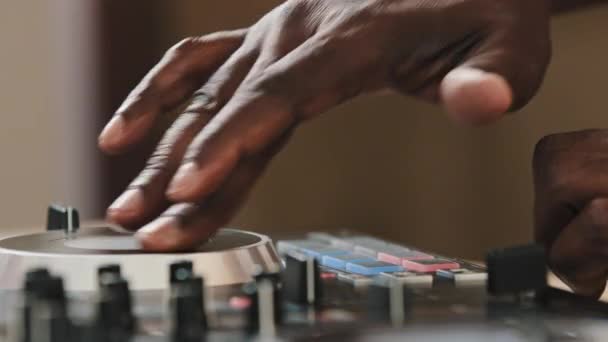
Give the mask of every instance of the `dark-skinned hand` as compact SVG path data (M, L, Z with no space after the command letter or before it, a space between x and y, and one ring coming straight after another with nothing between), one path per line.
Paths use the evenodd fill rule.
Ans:
M528 102L538 89L550 57L549 24L549 5L547 1L505 0L290 0L277 7L247 29L213 34L187 39L173 47L130 94L100 135L99 146L108 153L121 153L144 139L163 115L187 103L187 107L168 130L142 172L108 210L107 219L136 232L144 248L154 251L185 250L198 245L231 219L270 160L300 123L358 95L388 89L442 105L451 118L463 123L478 124L495 121L509 110L516 110Z
M535 192L535 234L537 241L545 245L548 252L550 266L556 275L576 292L588 296L599 297L604 290L608 276L608 130L585 130L551 135L544 138L537 144L533 160Z

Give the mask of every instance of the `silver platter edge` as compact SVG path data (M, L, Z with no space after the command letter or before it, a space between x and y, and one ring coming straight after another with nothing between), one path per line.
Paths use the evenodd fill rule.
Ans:
M130 245L129 238L106 227L95 227L80 230L75 237L67 237L63 231L54 231L11 237L0 240L0 289L18 289L22 287L23 278L28 270L38 267L46 267L52 272L63 277L66 289L73 291L93 291L97 289L97 268L102 265L115 263L121 265L123 275L129 282L132 290L158 290L167 289L169 282L169 264L176 261L189 260L193 262L194 272L204 277L206 287L212 287L239 284L251 281L252 274L259 269L268 272L277 272L283 266L269 236L235 229L221 229L211 241L195 252L181 253L139 253L136 246L129 250L95 250L85 244L98 239L106 244L110 243ZM77 242L84 242L82 250L70 246L80 246Z

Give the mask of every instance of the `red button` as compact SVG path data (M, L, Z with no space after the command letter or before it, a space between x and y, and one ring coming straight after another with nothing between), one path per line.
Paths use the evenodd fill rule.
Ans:
M251 299L245 296L235 296L230 298L229 303L230 307L234 308L232 309L242 310L247 309L251 304Z
M328 272L322 272L320 276L321 279L335 279L337 277L336 273Z

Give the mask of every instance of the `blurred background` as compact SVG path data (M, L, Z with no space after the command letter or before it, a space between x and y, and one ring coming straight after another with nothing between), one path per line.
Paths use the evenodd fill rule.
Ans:
M605 101L608 81L607 5L555 17L553 24L554 57L542 90L527 108L493 126L479 129L463 128L449 122L438 108L399 96L367 97L354 100L301 127L287 148L277 157L232 225L263 232L355 229L427 249L463 257L479 257L488 249L532 240L532 212L531 157L535 142L548 133L607 126ZM46 205L51 202L61 202L77 206L85 219L101 219L105 208L139 170L155 140L122 158L106 158L96 150L97 133L132 87L156 63L166 49L184 37L247 26L280 2L267 0L250 1L228 0L217 2L194 0L162 1L40 0L36 1L13 1L0 12L0 159L2 166L0 181L0 230L15 232L44 224Z

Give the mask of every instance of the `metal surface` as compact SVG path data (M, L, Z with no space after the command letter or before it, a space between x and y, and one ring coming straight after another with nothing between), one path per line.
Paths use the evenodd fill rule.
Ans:
M21 287L23 275L29 269L36 267L46 267L53 272L64 277L67 289L74 291L88 291L97 289L96 271L98 266L111 263L119 263L122 267L124 276L130 281L131 288L136 290L163 289L168 285L168 264L180 260L191 260L194 265L194 271L204 277L207 286L218 286L244 283L251 280L251 274L259 267L266 271L279 271L281 263L270 239L264 235L232 229L222 229L207 243L194 252L182 253L147 253L142 251L137 241L130 235L117 233L107 227L84 228L68 239L62 231L38 233L7 238L0 240L0 289L16 289Z

